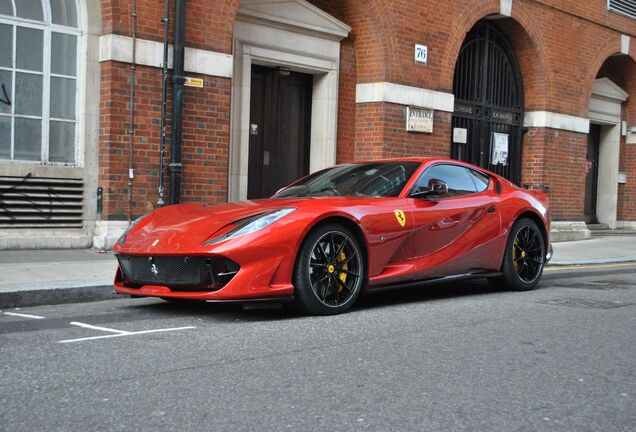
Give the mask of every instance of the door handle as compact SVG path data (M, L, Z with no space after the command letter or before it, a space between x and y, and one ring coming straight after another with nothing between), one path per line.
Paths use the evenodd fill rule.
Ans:
M494 205L489 207L488 206L487 212L490 213L494 213L496 209Z

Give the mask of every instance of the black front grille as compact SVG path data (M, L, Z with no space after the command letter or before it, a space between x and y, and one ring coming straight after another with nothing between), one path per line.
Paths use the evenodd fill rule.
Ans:
M165 286L176 291L195 291L221 289L241 268L233 261L221 258L214 258L195 256L143 256L117 255L125 284L131 287L146 285L156 285Z

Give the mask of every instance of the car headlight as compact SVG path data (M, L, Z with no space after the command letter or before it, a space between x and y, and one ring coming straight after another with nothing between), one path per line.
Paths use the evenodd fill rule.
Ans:
M127 227L120 237L118 241L119 244L122 245L125 243L128 233L140 222L145 218L151 214L152 213L148 213L131 222L129 226Z
M205 242L204 245L211 245L219 243L223 241L231 239L258 231L268 226L296 210L295 208L282 208L284 209L275 210L264 213L236 222L236 226L229 231L208 241Z

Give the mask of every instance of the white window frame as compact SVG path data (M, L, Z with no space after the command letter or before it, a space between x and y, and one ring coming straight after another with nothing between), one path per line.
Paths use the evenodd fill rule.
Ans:
M81 112L80 83L83 78L83 57L84 35L81 28L82 18L82 9L80 3L75 0L76 17L77 27L73 28L52 23L52 17L49 0L41 0L42 9L44 17L42 22L15 16L11 17L0 15L0 23L12 26L13 36L12 47L13 53L12 68L0 67L0 70L12 72L11 102L11 114L0 114L0 116L11 118L10 153L10 159L0 158L0 162L9 162L13 164L33 164L57 166L82 166L80 147L80 132ZM17 73L26 73L42 76L42 111L41 116L15 115L15 96L16 88L15 83ZM42 72L17 69L17 27L37 29L43 31L43 57ZM22 160L14 158L15 150L15 118L29 118L41 120L41 160ZM52 77L57 78L69 78L75 80L75 120L50 118L50 85ZM76 76L53 74L51 70L51 43L52 33L58 33L76 36ZM75 124L74 143L74 162L49 162L49 133L51 120ZM14 0L11 0L14 16L17 12Z

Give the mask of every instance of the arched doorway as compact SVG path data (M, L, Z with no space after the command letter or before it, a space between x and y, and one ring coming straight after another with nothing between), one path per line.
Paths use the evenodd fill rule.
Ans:
M455 105L452 124L453 130L452 157L467 162L486 168L518 184L520 180L522 127L523 121L523 85L519 66L510 43L491 21L480 21L468 34L463 44L455 67L454 80Z

